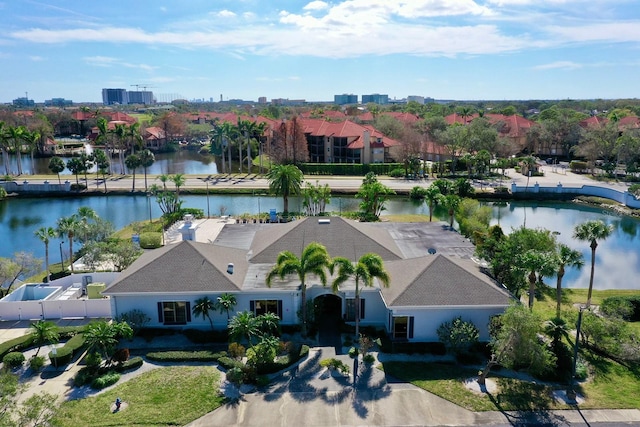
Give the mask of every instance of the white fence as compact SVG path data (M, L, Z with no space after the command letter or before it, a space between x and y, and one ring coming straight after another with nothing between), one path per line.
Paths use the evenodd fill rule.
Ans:
M28 320L74 318L112 318L110 298L92 299L82 299L58 300L57 299L37 301L0 301L0 321L11 320ZM75 284L85 284L100 282L108 284L115 280L119 273L107 273L75 274L50 282L54 286L60 286L65 289Z
M512 182L511 189L512 194L519 193L555 193L594 196L610 199L620 203L628 207L638 209L640 208L640 200L627 191L623 192L609 188L588 185L584 185L580 187L564 187L560 182L557 186L551 187L545 187L541 186L537 183L531 186L518 186Z
M0 182L0 187L2 187L9 193L25 193L32 192L36 193L47 192L71 192L71 182L67 180L60 184L56 183L50 183L49 181L45 181L42 183L35 184L31 183L27 180L20 183L13 181L8 181Z

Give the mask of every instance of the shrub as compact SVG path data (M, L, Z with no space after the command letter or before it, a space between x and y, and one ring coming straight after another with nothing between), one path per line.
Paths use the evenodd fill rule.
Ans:
M32 347L34 342L32 334L28 334L23 336L12 339L2 343L0 343L0 359L10 352L21 351L26 349Z
M338 370L343 373L349 373L350 370L348 366L341 361L335 358L330 358L332 359L324 359L320 361L320 366L330 369L333 369Z
M44 356L33 356L29 361L29 366L34 372L38 372L39 371L43 368L45 361L45 360Z
M130 354L129 349L125 348L120 348L122 349L117 349L114 353L111 359L114 362L121 364L125 362L129 359Z
M84 359L85 364L89 370L97 370L100 366L102 362L102 358L99 354L95 352L90 352L92 353L87 354L85 358Z
M56 357L53 356L52 352L49 352L48 357L52 364L57 367L65 365L70 363L75 353L84 346L85 341L84 337L81 333L74 336L65 343L65 345L56 349Z
M218 360L219 365L225 369L228 370L238 367L239 368L243 367L243 363L235 359L228 357L224 356L226 357L220 357Z
M580 381L585 380L587 379L588 375L588 366L585 361L580 358L577 359L576 365L575 378Z
M192 342L196 344L209 344L213 342L216 343L226 343L229 339L227 330L206 330L188 329L184 331L184 335Z
M640 321L640 296L615 296L613 297L609 297L604 299L600 307L600 308L604 314L610 317L619 317L627 321Z
M348 352L348 355L352 358L356 358L358 355L358 351L355 347L351 347Z
M144 362L142 358L138 356L130 359L126 361L117 367L115 368L119 372L124 372L133 370L137 369L142 366Z
M85 367L80 369L74 378L73 382L75 387L80 387L85 385L89 383L93 380L95 371L94 373L89 367Z
M91 388L99 390L114 384L118 382L120 378L120 374L116 372L110 372L105 374L94 379L91 383Z
M226 376L227 381L228 381L235 384L241 384L244 376L241 367L233 367L227 371Z
M20 352L10 352L3 357L3 363L6 368L11 369L15 369L21 367L25 361L25 356Z
M445 346L447 350L456 356L469 352L470 348L478 342L479 338L479 331L475 325L471 322L463 321L460 316L449 322L445 322L440 325L437 330L437 334L440 340Z
M133 331L135 335L151 321L151 318L145 313L138 309L134 309L127 312L118 317L117 322L126 322L130 326Z
M162 233L156 232L143 232L145 233L140 233L139 238L139 244L142 249L153 249L158 248L162 246Z
M587 163L583 161L580 161L575 160L571 161L569 166L572 172L583 173L587 171L588 170Z
M369 364L371 364L375 362L375 357L371 354L366 354L363 358L363 362Z
M410 199L415 200L422 200L425 198L426 192L426 188L419 186L414 186L411 190L409 195Z
M395 178L400 178L405 176L405 170L402 168L396 168L389 171L389 176Z
M494 193L497 194L507 194L509 193L509 189L507 187L503 186L499 186L494 188Z
M237 359L241 359L245 354L246 350L244 346L238 343L234 342L230 343L228 348L228 352L230 356Z

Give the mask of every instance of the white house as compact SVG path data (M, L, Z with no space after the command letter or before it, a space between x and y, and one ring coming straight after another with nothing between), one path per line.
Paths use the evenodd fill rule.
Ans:
M355 261L366 253L372 252L382 256L391 278L390 287L381 290L377 282L374 287L361 289L361 324L383 327L393 339L413 341L437 341L436 330L441 323L459 316L474 323L480 330L482 339L488 339L488 324L491 316L502 313L513 297L480 271L480 267L471 260L473 244L441 223L362 223L337 217L311 217L284 224L226 224L213 242L207 243L187 240L145 253L107 287L103 294L110 297L113 318L136 308L145 312L152 320L149 326L209 328L208 320L194 317L191 308L197 299L206 296L214 301L224 293L233 293L238 301L234 311L252 310L256 314L274 311L285 325L298 323L297 313L302 305L299 280L296 276L274 281L270 288L265 285L265 278L281 251L288 250L299 256L309 243L318 242L324 245L332 257L341 256ZM347 322L353 321L355 313L355 288L353 283L348 283L334 295L330 285L323 287L316 276L307 277L307 298L325 307L322 316L340 316ZM215 327L225 328L227 324L226 313L212 313Z

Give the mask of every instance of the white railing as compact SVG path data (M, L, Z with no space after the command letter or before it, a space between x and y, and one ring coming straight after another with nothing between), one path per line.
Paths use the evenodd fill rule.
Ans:
M537 183L529 186L518 186L512 182L511 189L512 194L521 193L543 193L570 194L594 196L610 199L622 204L628 207L637 209L640 208L640 200L627 191L622 192L614 189L590 185L585 185L578 187L566 187L559 183L555 186L551 187L541 186Z

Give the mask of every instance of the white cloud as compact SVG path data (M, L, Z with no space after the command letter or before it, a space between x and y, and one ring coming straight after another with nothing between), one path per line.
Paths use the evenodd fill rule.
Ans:
M303 7L303 10L323 10L328 8L329 7L328 3L327 3L323 1L317 0L309 3Z
M589 24L580 26L549 26L544 28L553 37L557 37L566 42L615 42L619 43L624 42L640 42L640 21L627 21L609 22Z
M36 62L40 62L45 60L45 58L40 56L31 56L28 58L32 61Z
M153 71L158 67L151 66L146 64L134 63L123 61L117 58L101 56L93 56L91 57L84 57L83 60L89 65L101 67L109 67L116 66L137 69L141 69L147 71Z
M581 68L584 66L581 64L570 61L558 61L556 62L539 65L534 67L535 70L561 69L574 69Z
M218 11L217 16L224 18L229 18L238 16L234 12L227 10L223 10L219 12Z

